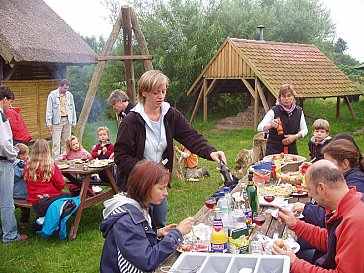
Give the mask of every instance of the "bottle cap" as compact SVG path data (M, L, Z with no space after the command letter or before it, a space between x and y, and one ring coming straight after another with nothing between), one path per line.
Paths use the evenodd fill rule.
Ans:
M219 196L222 197L226 194L225 193L224 191L219 191Z
M230 187L225 186L224 188L223 186L224 193L230 192Z

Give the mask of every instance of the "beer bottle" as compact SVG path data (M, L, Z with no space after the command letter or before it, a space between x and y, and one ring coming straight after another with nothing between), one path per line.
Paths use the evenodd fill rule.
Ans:
M246 190L248 197L251 209L253 214L258 211L259 205L259 201L258 197L257 188L252 179L253 175L252 173L250 174L251 171L249 171L248 180L248 184L246 188Z

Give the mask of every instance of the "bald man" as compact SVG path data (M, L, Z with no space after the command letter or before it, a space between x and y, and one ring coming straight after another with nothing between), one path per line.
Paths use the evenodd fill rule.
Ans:
M286 250L274 245L272 253L275 254L286 255L290 257L291 267L291 272L295 273L318 272L323 273L328 272L332 273L337 272L364 272L364 261L363 257L364 249L364 245L361 240L364 238L364 198L362 193L358 193L355 188L348 187L343 176L337 167L331 162L327 160L321 160L314 163L308 170L305 176L307 192L318 204L326 209L326 228L322 228L306 223L295 218L293 212L283 208L280 208L279 217L289 228L295 232L297 236L302 238L319 250L327 253L317 260L314 265L301 259L298 259L286 243L285 246Z

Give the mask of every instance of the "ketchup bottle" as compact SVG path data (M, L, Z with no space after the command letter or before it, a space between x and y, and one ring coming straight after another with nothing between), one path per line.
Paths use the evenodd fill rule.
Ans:
M278 136L279 135L283 135L284 133L281 119L280 118L279 116L277 119L278 124L277 131Z

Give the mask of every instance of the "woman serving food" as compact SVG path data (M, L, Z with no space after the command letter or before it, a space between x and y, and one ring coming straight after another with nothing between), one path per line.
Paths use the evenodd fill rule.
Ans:
M298 154L296 142L298 139L302 139L308 132L307 127L302 108L296 105L295 99L296 95L293 84L283 84L280 89L277 102L266 114L265 116L258 126L257 130L260 132L267 132L268 136L265 155L278 154L285 152L291 154Z

